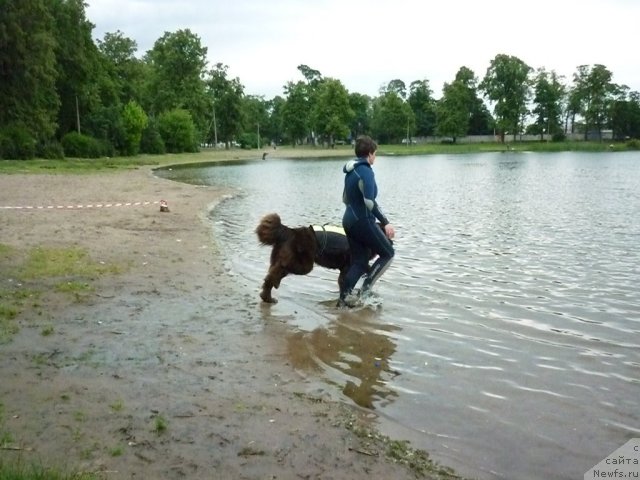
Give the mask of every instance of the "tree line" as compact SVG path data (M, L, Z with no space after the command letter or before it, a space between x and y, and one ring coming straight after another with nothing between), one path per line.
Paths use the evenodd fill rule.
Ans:
M616 139L640 138L640 94L613 82L613 74L603 65L578 65L570 83L552 71L532 68L519 58L498 53L481 79L469 68L462 66L450 83L445 83L440 98L436 99L427 78L409 83L393 78L373 97L348 91L339 79L331 78L304 64L298 67L302 79L284 84L283 93L271 99L247 94L239 78L230 78L226 64L207 65L207 49L189 28L166 33L140 58L136 42L119 31L105 34L101 40L92 39L93 24L87 19L83 0L0 0L0 158L36 158L90 157L197 151L202 144L249 147L309 143L333 145L366 133L383 143L396 143L411 137L440 136L452 140L469 135L498 135L503 142L506 135L528 133L561 141L567 132L581 132L586 136L601 136L603 130L610 129Z

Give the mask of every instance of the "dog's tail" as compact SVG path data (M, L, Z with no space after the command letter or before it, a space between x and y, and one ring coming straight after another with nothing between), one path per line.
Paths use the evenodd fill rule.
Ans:
M283 225L279 216L277 213L271 213L264 216L259 223L255 231L261 244L266 245L275 245L283 241L287 236L288 227Z

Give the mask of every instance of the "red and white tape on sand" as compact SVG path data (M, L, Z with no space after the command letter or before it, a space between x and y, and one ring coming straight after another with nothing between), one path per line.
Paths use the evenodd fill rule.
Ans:
M132 202L94 203L96 204L78 205L57 205L35 206L0 206L0 210L68 210L91 209L96 209L120 207L153 205L162 204L166 205L166 201L160 200L158 201Z

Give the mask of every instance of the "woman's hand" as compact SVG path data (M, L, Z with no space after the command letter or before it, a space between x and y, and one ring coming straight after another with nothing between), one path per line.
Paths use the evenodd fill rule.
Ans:
M392 240L395 236L395 231L392 225L390 224L388 224L384 226L384 230L386 235L388 239Z

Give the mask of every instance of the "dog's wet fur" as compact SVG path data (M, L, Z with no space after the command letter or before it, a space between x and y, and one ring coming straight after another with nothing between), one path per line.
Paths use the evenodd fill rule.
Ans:
M312 271L314 263L327 268L340 270L338 285L341 286L350 264L350 255L347 237L342 234L338 240L338 244L333 243L332 248L322 248L319 244L312 226L292 228L282 224L280 217L277 213L271 213L264 216L259 223L255 231L261 244L272 246L269 269L264 281L260 295L264 302L273 303L278 301L271 296L271 288L279 288L281 280L288 274L305 275Z

